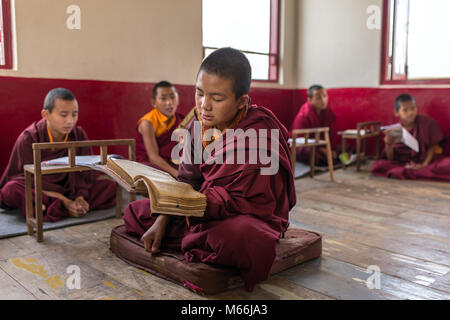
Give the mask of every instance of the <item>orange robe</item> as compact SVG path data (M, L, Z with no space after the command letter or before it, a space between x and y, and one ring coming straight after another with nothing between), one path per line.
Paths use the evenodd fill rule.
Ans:
M137 123L137 128L141 122L145 120L151 122L154 128L159 150L159 155L174 168L178 170L178 166L171 161L171 154L172 150L177 144L177 142L171 140L172 133L176 129L183 119L183 115L176 113L169 123L165 122L169 119L155 108L140 119ZM150 162L144 142L143 137L136 128L136 161L158 169L160 169L159 167Z

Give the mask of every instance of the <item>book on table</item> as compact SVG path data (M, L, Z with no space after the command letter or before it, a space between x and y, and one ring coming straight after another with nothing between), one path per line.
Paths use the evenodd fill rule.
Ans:
M99 155L87 155L83 156L75 156L75 165L80 166L91 166L102 163L101 162L101 156ZM69 158L67 155L66 157L62 157L50 160L44 161L43 160L42 165L47 166L60 166L69 165ZM107 159L114 158L122 158L122 156L115 154L110 154L112 155L107 155Z

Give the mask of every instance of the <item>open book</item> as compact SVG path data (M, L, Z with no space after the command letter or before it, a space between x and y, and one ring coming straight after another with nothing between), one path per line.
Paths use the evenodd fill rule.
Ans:
M299 145L306 144L306 141L305 137L297 137L296 140L296 145ZM315 139L310 139L312 138L308 139L308 143L311 144L316 143ZM289 137L288 142L290 145L293 141L293 139L291 138L290 139Z
M206 196L203 194L194 190L190 184L185 183L178 181L169 174L160 170L145 165L134 161L110 158L105 165L95 165L91 168L104 172L125 188L130 191L148 193L150 200L151 212L154 213L168 214L173 215L203 217L206 206Z
M407 130L399 123L391 125L387 126L384 126L380 128L383 132L384 134L389 135L395 138L394 142L397 143L403 143L410 148L416 152L419 152L419 145L417 139Z
M345 135L354 135L356 136L358 132L358 130L356 129L346 129L348 130L338 132L338 134ZM363 136L365 135L365 130L363 129L360 130L360 135Z

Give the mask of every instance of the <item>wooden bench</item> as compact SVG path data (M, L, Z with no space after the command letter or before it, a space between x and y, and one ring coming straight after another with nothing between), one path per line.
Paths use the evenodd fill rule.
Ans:
M311 166L310 176L314 178L315 158L315 147L325 147L327 152L327 158L330 176L330 180L334 182L334 176L332 154L328 127L322 127L324 128L297 129L292 131L292 141L290 145L291 151L291 161L293 172L295 172L296 154L297 148L311 147L310 158L310 168ZM304 136L304 142L300 143L296 141L298 136Z
M34 235L35 229L38 243L43 241L43 223L42 200L42 175L75 172L79 172L93 170L85 166L79 166L75 165L76 148L83 147L100 147L101 164L106 164L107 158L107 150L108 146L113 146L128 145L128 154L129 160L135 161L135 139L116 139L114 140L94 140L50 143L33 143L33 164L25 165L24 167L26 202L26 216L27 230L29 235ZM41 150L45 149L68 149L69 166L42 166L41 159ZM121 218L122 214L121 210L122 204L122 189L118 184L116 194L116 218ZM32 175L34 175L35 205L35 213L33 216L32 181ZM135 193L130 193L130 200L135 201Z
M381 123L378 121L374 121L370 122L361 122L357 123L357 130L348 130L337 133L342 135L342 153L346 152L346 139L352 139L356 140L356 156L357 154L356 163L357 171L360 171L361 161L368 158L366 151L366 143L367 139L372 137L376 137L376 159L378 159L380 155L380 129ZM361 143L363 149L361 154ZM344 169L346 167L344 163Z

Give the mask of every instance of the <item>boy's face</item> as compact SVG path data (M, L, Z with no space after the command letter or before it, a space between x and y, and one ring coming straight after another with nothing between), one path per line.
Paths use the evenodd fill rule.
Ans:
M232 89L233 82L232 79L222 78L216 75L202 71L201 71L198 76L196 84L196 105L199 115L202 119L203 124L216 127L220 130L226 129L231 122L232 122L239 110L243 109L248 103L249 98L247 94L243 95L237 99Z
M177 92L174 87L158 87L156 93L156 98L152 99L153 106L157 109L164 115L170 119L175 113L177 109L179 104L179 100Z
M415 119L417 115L417 107L414 102L410 101L405 101L407 102L403 102L399 103L399 110L395 112L395 115L400 118L401 121L403 125L412 125L415 121Z
M308 100L317 110L321 111L326 109L328 105L328 95L326 89L319 89L321 90L317 90L313 91L312 98L308 98Z
M68 134L75 126L77 122L78 118L78 104L76 100L64 100L57 98L55 101L53 110L50 112L44 109L41 113L43 118L45 118L50 129L53 134L64 135Z

